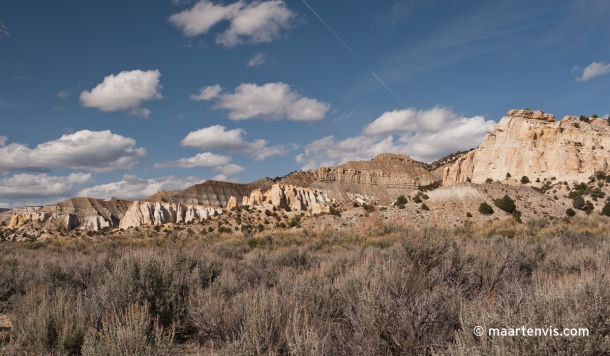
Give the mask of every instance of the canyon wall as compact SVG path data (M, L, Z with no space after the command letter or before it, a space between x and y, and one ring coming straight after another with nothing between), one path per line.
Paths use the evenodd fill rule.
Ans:
M474 183L483 183L489 178L496 180L505 180L508 172L515 179L519 180L522 176L526 176L533 182L538 178L542 181L553 177L566 181L585 181L597 171L608 171L610 156L610 127L607 119L582 119L574 116L566 116L562 121L556 121L553 115L525 109L526 110L511 110L495 127L493 133L488 133L479 148L460 157L451 167L445 168L442 184L447 185L470 180Z

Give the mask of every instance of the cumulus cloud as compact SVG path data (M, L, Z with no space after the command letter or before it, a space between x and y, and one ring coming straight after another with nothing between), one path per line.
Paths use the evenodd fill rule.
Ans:
M189 99L197 101L210 100L214 98L218 97L222 89L217 83L216 85L204 87L200 88L200 90L198 94L194 94L190 95Z
M282 145L269 147L267 141L261 139L250 142L244 139L246 132L244 129L240 128L232 130L227 130L225 126L216 125L190 132L181 142L181 145L206 150L217 150L253 156L257 160L261 160L271 156L277 155L284 156L290 151Z
M0 148L0 172L19 170L26 171L46 171L52 168L66 168L96 172L106 172L114 170L130 168L147 158L147 152L145 148L135 148L136 143L134 139L111 133L111 131L95 131L83 130L74 133L64 135L57 140L45 142L32 149L23 144L11 143Z
M10 37L10 33L9 33L7 28L4 24L0 22L0 39L1 39L5 38Z
M161 88L159 81L161 74L158 70L151 70L147 71L137 70L132 71L123 71L116 75L110 75L104 78L103 82L99 84L90 91L83 91L80 96L80 101L84 107L91 107L106 112L131 109L130 113L136 115L147 117L151 111L147 109L140 109L139 107L143 101L163 98L159 92Z
M113 197L129 200L141 199L154 194L161 190L182 190L187 188L192 185L201 183L205 180L192 176L181 179L171 176L157 178L145 179L140 178L134 175L124 174L122 181L98 185L80 190L76 195L102 199Z
M228 5L216 4L208 0L201 0L191 8L169 16L169 21L184 32L185 36L194 36L207 33L213 26L224 20L230 21L229 28L217 36L216 42L225 46L230 47L245 43L259 43L270 42L279 37L282 30L291 27L290 20L295 16L285 5L284 1L280 0L246 2L241 0Z
M588 66L583 69L581 76L577 78L577 81L587 81L599 76L610 73L610 63L602 62L593 62Z
M256 53L248 62L247 65L251 67L255 66L259 66L265 63L266 61L266 57L262 52L258 52L260 53Z
M22 173L0 179L0 199L16 200L29 199L42 199L52 197L69 197L72 193L72 189L74 185L86 183L91 180L91 173L73 173L67 176L50 176L46 174L32 174Z
M338 141L332 136L328 136L315 141L305 147L304 152L296 157L297 162L303 165L303 169L315 169L321 166L330 166L340 164L352 160L364 160L373 158L377 154L387 152L406 154L417 160L429 162L454 152L472 148L478 146L488 131L493 131L495 122L491 120L486 121L482 116L467 118L456 114L449 109L437 107L429 110L418 110L414 109L398 110L384 113L380 117L364 128L361 135Z
M157 168L171 167L174 166L183 168L204 167L212 167L226 165L233 159L228 156L219 155L208 152L205 152L189 158L183 158L176 161L167 161L155 164L154 167Z
M276 83L268 83L261 86L254 84L244 83L237 87L233 93L221 94L217 93L217 100L214 107L216 109L224 109L229 110L228 118L236 121L257 118L269 120L279 120L284 118L295 121L311 122L323 119L330 107L330 105L311 98L304 97L296 91L291 90L290 86L281 82Z

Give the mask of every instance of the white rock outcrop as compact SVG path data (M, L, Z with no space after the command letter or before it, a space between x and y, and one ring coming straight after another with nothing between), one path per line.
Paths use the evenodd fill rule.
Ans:
M442 184L447 185L470 180L474 183L484 183L488 177L494 180L504 180L508 172L513 179L519 180L522 176L527 176L532 182L538 179L555 177L560 180L571 181L585 181L597 171L608 171L610 158L610 126L606 119L586 119L581 121L579 117L567 116L562 121L555 121L554 116L540 111L533 111L527 110L512 110L496 125L493 133L488 133L479 148L462 156L450 167L445 168Z
M313 213L317 213L328 212L330 209L330 205L335 202L329 197L327 192L311 188L300 187L292 185L288 185L274 184L271 189L270 189L263 194L264 200L277 207L289 207L293 210L307 211Z
M124 229L132 227L136 227L144 225L160 225L168 223L181 223L188 222L200 219L204 219L216 213L221 214L224 210L217 208L206 207L201 205L188 205L176 203L164 203L158 202L156 203L144 201L135 201L127 211L120 222L119 227Z

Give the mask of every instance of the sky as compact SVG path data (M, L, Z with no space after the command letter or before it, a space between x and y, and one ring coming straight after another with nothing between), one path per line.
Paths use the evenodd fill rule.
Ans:
M265 177L283 176L291 172L335 165L351 160L367 160L382 152L402 153L428 163L456 151L473 148L511 108L527 108L548 112L560 119L567 115L610 114L610 3L606 0L493 0L258 0L154 0L74 0L54 1L8 0L0 2L0 208L46 204L74 197L140 199L162 190L183 189L209 179L246 183Z

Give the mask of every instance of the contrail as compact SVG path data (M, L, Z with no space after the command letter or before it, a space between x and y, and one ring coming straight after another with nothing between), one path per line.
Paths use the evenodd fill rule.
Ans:
M358 57L346 43L335 33L332 29L315 11L305 0L302 0L303 2L313 13L327 28L350 52L357 58L359 58Z
M351 53L357 58L359 57L355 53L332 29L305 0L301 0L312 12L326 27L348 50ZM405 106L407 105L387 86L373 71L370 71L373 76L392 94L395 98Z
M372 70L371 73L386 89L398 100L404 105L406 106L406 105L390 88L375 74Z

